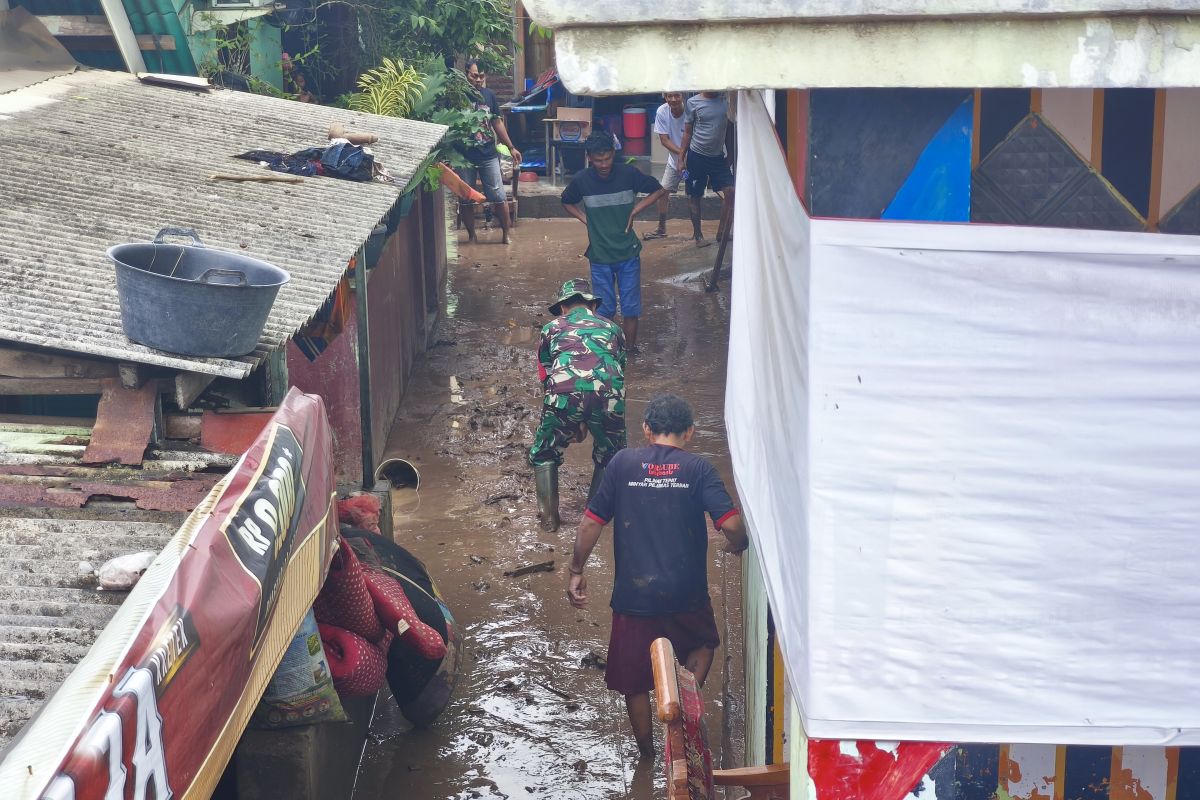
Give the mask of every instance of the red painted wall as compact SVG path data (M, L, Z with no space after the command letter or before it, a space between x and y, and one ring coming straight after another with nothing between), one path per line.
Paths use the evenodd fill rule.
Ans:
M372 447L377 460L384 452L390 430L407 385L407 380L417 356L424 348L425 302L420 238L422 234L419 203L414 203L413 209L386 243L376 267L370 271L368 281L368 326L370 333L371 404Z
M287 364L290 385L306 393L323 396L333 435L333 452L336 481L340 484L360 483L362 476L362 443L360 409L359 375L357 357L357 314L352 312L344 330L314 362L310 362L291 341L287 346Z

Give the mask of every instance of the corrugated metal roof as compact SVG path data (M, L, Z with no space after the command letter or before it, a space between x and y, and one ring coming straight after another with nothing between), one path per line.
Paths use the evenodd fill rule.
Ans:
M0 316L0 339L220 376L243 377L272 349L284 343L314 314L337 284L349 260L402 193L401 187L390 183L359 183L329 178L308 178L301 184L211 182L213 172L253 172L259 168L231 156L254 148L288 152L324 144L331 123L376 133L381 141L371 147L378 161L405 184L446 131L441 126L223 90L202 93L145 85L126 73L82 71L0 96L0 141L4 142L4 167L0 179L0 293L5 299L5 313ZM122 334L114 272L104 253L111 244L147 240L167 224L196 229L206 245L241 252L289 270L293 280L281 290L255 353L240 360L198 359L164 353L132 343Z

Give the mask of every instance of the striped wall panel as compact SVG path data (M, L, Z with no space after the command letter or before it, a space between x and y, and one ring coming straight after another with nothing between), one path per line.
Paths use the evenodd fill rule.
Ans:
M904 743L811 740L809 746L810 800L1200 800L1200 748L1062 746L1035 744L959 744L942 751L941 746ZM921 759L932 765L920 773L911 767Z

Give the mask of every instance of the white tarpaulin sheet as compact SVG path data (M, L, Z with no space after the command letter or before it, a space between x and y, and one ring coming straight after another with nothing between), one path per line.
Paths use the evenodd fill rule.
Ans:
M797 200L771 123L756 93L741 93L739 114L739 162L726 417L737 485L761 560L791 683L810 737L849 739L1200 745L1200 260L1200 238L976 225L809 219Z

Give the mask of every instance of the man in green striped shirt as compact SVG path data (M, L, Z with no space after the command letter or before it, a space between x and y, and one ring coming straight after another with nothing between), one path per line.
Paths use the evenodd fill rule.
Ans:
M633 219L643 210L653 205L665 193L658 181L630 165L616 162L613 142L610 134L595 132L586 140L585 147L591 166L576 175L561 195L565 210L588 227L589 245L586 254L590 263L593 292L602 300L597 313L614 320L618 305L618 292L627 352L636 353L638 324L641 312L640 271L641 242L632 229ZM648 195L639 201L638 194Z

